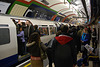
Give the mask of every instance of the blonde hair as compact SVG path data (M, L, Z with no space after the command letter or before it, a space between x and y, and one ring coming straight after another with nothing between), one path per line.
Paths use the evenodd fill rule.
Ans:
M87 34L88 34L88 30L89 29L85 28L84 27L83 32ZM85 31L86 32L84 32L84 31Z

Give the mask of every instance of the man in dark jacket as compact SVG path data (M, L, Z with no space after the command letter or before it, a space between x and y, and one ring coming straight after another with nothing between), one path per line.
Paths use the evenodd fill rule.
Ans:
M40 36L40 32L38 28L38 25L35 25L34 28L34 32L37 32Z
M74 67L75 66L77 57L76 55L75 46L73 43L73 38L69 36L68 37L67 31L68 33L68 26L63 25L62 27L61 25L61 30L62 34L56 37L55 38L53 42L52 48L53 50L53 58L55 66L55 67ZM74 66L73 66L73 65L74 65Z
M25 24L28 26L26 26L27 30L24 32L27 32L27 41L28 39L33 32L34 32L34 28L32 24L29 20L28 21L27 19Z

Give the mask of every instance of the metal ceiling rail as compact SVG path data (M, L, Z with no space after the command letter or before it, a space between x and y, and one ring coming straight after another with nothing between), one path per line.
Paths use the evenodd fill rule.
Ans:
M81 0L86 13L87 19L89 22L89 18L87 9L85 0Z

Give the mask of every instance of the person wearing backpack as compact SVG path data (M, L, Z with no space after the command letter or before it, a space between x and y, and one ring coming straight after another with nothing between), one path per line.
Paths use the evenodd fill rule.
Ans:
M62 25L61 28L61 34L59 36L55 37L52 45L53 54L53 58L55 67L75 67L77 58L75 48L75 46L73 42L73 38L69 36L68 32L67 34L68 30L68 26L64 25Z

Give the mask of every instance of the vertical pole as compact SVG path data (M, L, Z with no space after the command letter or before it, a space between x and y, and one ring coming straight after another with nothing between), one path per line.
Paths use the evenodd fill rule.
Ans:
M100 23L98 23L98 28L99 32L98 30L98 35L99 39L98 37L99 45L99 61L100 59L100 34L99 36L100 32Z

